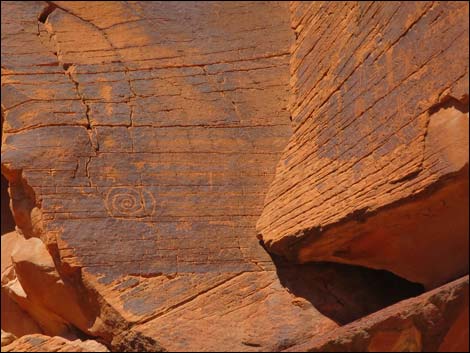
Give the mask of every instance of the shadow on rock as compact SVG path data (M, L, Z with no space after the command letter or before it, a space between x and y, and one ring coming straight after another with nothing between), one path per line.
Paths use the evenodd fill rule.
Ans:
M340 325L344 325L397 302L424 293L424 287L419 284L410 282L387 271L371 269L357 266L323 262L319 263L293 264L279 256L270 254L275 265L278 276L282 285L288 289L293 295L306 299L320 312Z

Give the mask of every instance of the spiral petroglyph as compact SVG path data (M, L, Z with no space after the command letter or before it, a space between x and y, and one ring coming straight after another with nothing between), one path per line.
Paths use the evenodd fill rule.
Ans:
M141 188L123 187L117 187L109 190L106 196L106 207L110 215L116 217L140 217L152 215L155 209L155 200L151 193Z

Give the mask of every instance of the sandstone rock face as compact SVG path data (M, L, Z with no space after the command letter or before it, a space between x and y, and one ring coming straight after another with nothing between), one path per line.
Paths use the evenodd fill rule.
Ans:
M468 4L448 3L169 2L3 1L2 10L2 179L2 227L2 351L269 351L336 346L347 349L461 349L468 335L468 277L392 307L398 301L420 295L423 290L468 274L468 129ZM349 345L352 325L366 333L359 345ZM340 262L297 264L313 260Z
M256 239L255 224L276 164L291 132L287 102L289 95L289 49L293 39L287 3L163 3L3 2L3 13L15 13L15 17L2 16L3 48L2 106L4 115L2 155L2 170L9 182L14 218L24 238L39 237L53 255L61 281L74 284L90 298L73 312L56 313L59 318L90 335L101 337L114 347L130 349L141 340L148 350L221 350L271 350L306 334L323 333L338 325L308 303L302 306L293 303L294 297L280 284L271 260ZM61 329L54 326L50 335Z
M415 298L406 300L350 324L337 329L320 338L290 348L286 351L339 352L372 352L389 351L398 352L403 351L410 352L451 351L468 352L469 348L468 332L469 278L466 276ZM461 330L464 319L467 326L467 330Z
M300 262L315 261L333 261L389 270L412 281L434 287L468 273L468 242L469 234L468 211L468 57L469 40L468 4L455 2L398 2L386 3L352 2L324 3L293 2L291 6L293 26L297 36L291 57L292 113L294 132L277 167L276 176L267 195L264 209L256 227L269 250Z

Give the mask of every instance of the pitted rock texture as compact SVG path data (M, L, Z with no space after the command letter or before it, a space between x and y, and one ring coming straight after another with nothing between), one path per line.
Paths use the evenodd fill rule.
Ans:
M331 261L384 269L431 288L457 278L468 273L469 204L468 193L468 116L469 4L461 2L312 2L291 2L292 24L296 34L291 60L291 82L293 95L291 106L294 132L277 167L276 176L269 190L257 228L268 249L296 261Z
M469 346L468 318L469 312L469 278L466 276L415 298L406 300L389 307L355 322L332 331L326 335L287 349L286 351L295 352L378 352L382 351L403 352L418 352L447 351L468 352Z

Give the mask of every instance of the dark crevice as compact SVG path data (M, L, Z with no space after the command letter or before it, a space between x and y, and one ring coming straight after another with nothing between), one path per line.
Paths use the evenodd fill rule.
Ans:
M420 284L411 282L384 270L376 270L358 266L324 262L300 264L294 264L277 255L270 254L275 266L281 284L293 295L304 299L311 303L319 312L341 325L347 324L400 301L424 293L424 287Z
M459 100L451 96L447 96L443 98L440 102L431 107L428 111L430 116L431 115L436 113L440 110L443 109L454 108L465 114L469 112L468 98L468 94L467 96L463 97L463 99Z
M14 222L18 231L27 239L32 237L36 237L40 238L42 230L42 221L41 206L37 199L33 189L23 177L23 173L22 170L10 169L8 165L2 164L2 175L8 180L10 201Z
M12 214L10 208L10 197L8 191L8 182L6 178L5 178L2 173L1 178L1 235L13 231L15 228L15 222ZM4 116L4 112L2 108L1 113L1 133L0 140L3 145L3 134Z
M10 198L8 192L8 182L5 177L1 174L1 235L11 232L15 229L15 223L9 206L10 202Z
M48 2L48 4L43 10L38 17L38 21L42 23L45 23L48 17L57 7L55 4Z
M126 330L128 331L123 331L123 335L119 336L116 343L109 346L111 351L116 352L166 352L167 350L160 345L156 340L150 337L146 336L139 332L130 330Z
M393 180L388 183L392 184L396 184L411 180L415 179L421 172L422 170L422 168L418 168L420 169L413 171L398 179ZM424 154L423 155L424 157Z

